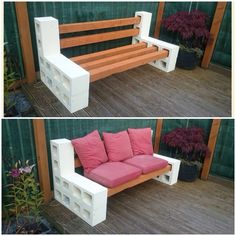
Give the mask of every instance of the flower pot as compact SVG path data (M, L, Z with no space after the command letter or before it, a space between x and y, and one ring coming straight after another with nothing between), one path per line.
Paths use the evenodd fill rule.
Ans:
M176 66L183 69L191 70L195 68L199 63L199 58L197 56L196 52L191 52L181 49L180 49L178 54L177 63L176 61Z
M178 179L184 181L191 182L195 181L198 177L199 175L199 171L197 165L191 165L184 163L181 162L180 167Z

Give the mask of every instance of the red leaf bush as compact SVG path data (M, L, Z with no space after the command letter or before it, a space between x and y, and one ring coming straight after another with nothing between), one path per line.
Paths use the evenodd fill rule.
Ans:
M198 48L203 49L206 43L210 33L209 32L208 28L209 16L205 13L201 11L197 10L192 10L194 11L188 12L184 11L178 12L170 16L165 19L163 19L162 24L163 26L166 30L177 34L178 39L179 43L184 45L185 47L194 48Z
M175 151L176 157L190 163L194 161L202 162L203 158L207 155L209 154L209 150L207 146L204 142L204 130L201 128L177 128L167 133L162 137L162 142L172 149L172 151Z

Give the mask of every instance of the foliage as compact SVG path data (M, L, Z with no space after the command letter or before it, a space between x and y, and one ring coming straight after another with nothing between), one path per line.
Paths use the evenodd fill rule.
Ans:
M184 162L190 164L196 162L202 162L203 158L207 155L209 154L209 150L207 146L204 142L204 130L201 128L176 128L170 132L166 133L162 138L163 143L170 147L175 153L176 157L180 159Z
M177 40L180 45L182 45L182 48L190 48L194 51L199 50L197 51L204 49L205 46L210 34L208 28L209 16L205 13L201 11L197 10L194 10L189 12L185 11L178 12L170 16L165 19L163 19L162 24L163 26L166 30L176 34L177 36Z
M6 173L11 179L11 184L6 185L9 189L8 193L6 196L9 200L10 203L4 206L8 209L9 213L13 213L15 215L18 229L22 229L21 223L18 219L24 217L28 222L32 222L32 217L35 223L39 223L40 219L40 207L43 201L42 194L39 189L39 185L36 181L32 170L35 165L29 165L29 161L26 161L25 166L21 166L21 162L19 160L11 170Z
M10 99L9 92L10 87L13 85L16 80L15 75L15 73L9 65L8 62L6 50L4 48L4 103L6 110L8 110L13 106L16 104Z

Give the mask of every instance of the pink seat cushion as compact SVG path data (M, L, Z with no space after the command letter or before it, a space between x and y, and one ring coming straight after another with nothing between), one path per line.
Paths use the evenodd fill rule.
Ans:
M90 179L100 184L109 188L112 188L127 182L128 181L136 178L141 175L142 172L141 169L135 167L121 162L108 162L103 164L89 172L89 173L85 172L85 176Z
M84 169L88 172L97 167L103 163L108 161L108 159L104 145L97 130L96 130L81 138L78 138L71 141Z
M133 129L129 128L128 131L129 136L132 148L133 154L134 156L139 155L153 155L153 149L151 133L151 128L145 128Z
M122 161L129 158L133 157L132 147L131 146L129 136L127 132L128 131L120 131L122 132L114 133L109 133L103 132L103 137L105 145L109 160L112 161L116 162L118 161Z
M137 155L139 156L134 156L133 158L126 160L123 162L130 165L141 169L143 174L144 174L157 170L161 169L167 166L168 164L169 163L165 160L158 158L156 158L151 155Z

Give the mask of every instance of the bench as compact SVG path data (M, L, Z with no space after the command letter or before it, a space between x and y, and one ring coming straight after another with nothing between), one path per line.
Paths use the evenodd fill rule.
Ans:
M75 168L82 166L79 159L75 157L74 148L70 140L64 139L50 140L51 150L51 157L53 174L54 188L54 198L92 226L94 226L106 219L107 198L119 192L151 179L153 179L169 185L174 185L177 181L180 163L180 161L175 159L160 155L154 154L153 156L168 162L166 166L160 169L149 172L145 174L141 174L135 178L112 188L108 188L90 179L75 172Z
M144 11L135 12L135 17L109 20L58 25L58 20L52 17L39 17L35 18L35 27L41 80L71 113L75 112L88 106L89 96L89 83L108 77L113 74L128 70L148 63L153 66L166 72L174 71L179 48L178 46L149 37L149 32L152 14ZM71 48L80 46L129 37L132 37L132 44L98 52L68 58L61 54L61 49ZM95 30L100 30L103 29L110 29L109 32L96 33L90 34ZM71 37L71 34L77 34L82 32L83 35ZM126 27L125 29L119 29L122 27Z

